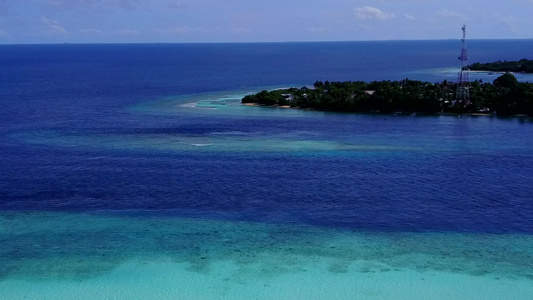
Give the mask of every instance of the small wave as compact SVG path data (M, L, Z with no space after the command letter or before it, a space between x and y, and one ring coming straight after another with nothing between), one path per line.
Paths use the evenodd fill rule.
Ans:
M186 103L179 106L181 107L193 108L197 107L198 103L199 102L195 102L191 103Z
M192 146L199 147L204 147L214 145L211 143L207 144L191 144Z
M216 132L211 132L208 134L215 135L248 135L250 134L245 132L239 131L214 131Z

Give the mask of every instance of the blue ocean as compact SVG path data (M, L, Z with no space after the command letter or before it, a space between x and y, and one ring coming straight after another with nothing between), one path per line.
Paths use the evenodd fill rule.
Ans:
M266 89L309 86L316 81L368 81L413 79L433 82L456 81L461 43L456 40L437 41L411 41L221 44L113 44L0 45L0 299L533 299L533 118L502 118L495 116L425 116L366 114L349 114L240 105L241 97ZM533 40L468 40L470 63L531 58ZM471 80L493 81L499 74L471 72ZM532 74L514 74L519 80L533 82Z

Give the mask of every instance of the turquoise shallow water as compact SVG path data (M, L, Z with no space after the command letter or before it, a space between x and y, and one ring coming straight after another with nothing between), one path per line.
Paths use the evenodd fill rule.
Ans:
M530 235L512 234L499 235L426 232L422 233L389 233L337 230L290 224L273 224L219 221L158 216L141 216L137 213L102 213L4 212L0 215L1 241L0 294L8 295L8 299L55 299L72 296L89 299L97 296L142 299L219 299L255 299L288 298L339 299L352 298L379 299L391 297L403 299L442 299L447 296L456 299L529 299L533 294L533 260L530 252L533 239Z
M12 138L35 144L48 144L69 148L82 148L165 151L222 152L280 152L296 154L337 152L335 153L378 152L455 152L459 151L495 153L502 150L510 151L518 146L495 143L487 143L487 138L494 134L504 134L506 130L512 130L515 125L531 123L530 118L510 119L503 120L513 125L497 133L490 130L501 130L501 125L495 117L468 117L463 120L448 116L426 116L420 117L383 115L377 114L359 115L270 107L253 107L241 105L240 101L247 91L227 91L169 98L150 102L139 103L126 109L134 114L146 114L155 118L162 116L178 118L214 118L214 122L229 122L224 118L241 119L244 127L210 126L201 130L173 128L147 129L143 128L117 129L96 132L85 128L70 130L35 130L11 134ZM341 128L285 128L281 129L256 126L262 122L269 123L278 121L282 124L293 119L302 119L307 122L320 121L326 126L329 120L336 122L347 121ZM374 122L375 129L366 128L365 122ZM523 140L520 146L526 147L531 145L530 140ZM390 122L404 128L395 128L389 131ZM430 126L426 132L415 126ZM467 143L457 138L470 138ZM247 127L245 122L253 122L252 126ZM364 131L360 131L360 126L365 126Z

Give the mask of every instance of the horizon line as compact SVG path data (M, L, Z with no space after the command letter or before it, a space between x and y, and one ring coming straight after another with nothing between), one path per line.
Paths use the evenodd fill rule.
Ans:
M158 42L67 42L69 41L61 42L37 43L30 42L26 43L0 43L0 46L21 45L118 45L163 44L268 44L311 43L339 43L362 42L412 42L435 41L460 41L460 38L449 38L445 39L391 39L369 40L342 40L320 41L315 41L311 40L307 41L233 41L203 42ZM483 38L479 39L471 38L467 40L469 41L522 41L533 40L533 38Z

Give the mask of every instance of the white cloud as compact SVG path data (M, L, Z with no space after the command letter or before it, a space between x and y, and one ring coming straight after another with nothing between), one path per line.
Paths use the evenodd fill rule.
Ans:
M157 30L158 32L170 34L185 34L190 33L194 31L194 29L188 26L180 26L170 29L161 29Z
M368 6L363 6L365 7L358 7L354 8L354 11L357 18L362 19L375 19L382 20L395 18L395 15L392 13L385 12L377 8L372 7Z
M124 9L130 10L134 8L135 8L139 1L137 0L117 0L115 1L111 1L116 3L114 4Z
M78 10L105 11L112 7L119 7L126 10L131 10L135 8L139 2L139 0L46 0L44 4L57 8L61 8L71 10Z
M169 3L168 6L174 9L183 9L188 7L188 5L186 3L182 2L171 2L173 3Z
M405 13L404 16L406 19L411 20L415 20L415 17L409 14Z
M371 27L366 25L360 24L358 24L357 27L359 30L366 31L372 31L375 30Z
M196 27L182 26L178 26L178 27L167 29L155 29L156 32L164 34L170 34L183 35L193 33L205 33L209 31L209 30L203 27Z
M44 25L48 28L48 32L50 33L57 34L65 34L68 32L67 31L57 20L49 18L43 17L42 16L42 21Z
M308 27L307 30L312 33L315 34L322 34L330 32L330 30L328 28L324 27Z
M7 12L7 5L6 7L5 2L4 0L0 0L0 14L5 13L3 12Z
M516 17L515 19L512 15L506 14L508 15L504 15L500 17L500 20L504 22L504 23L511 24L517 23Z
M437 15L441 17L448 18L452 18L460 20L465 21L467 20L466 16L458 12L449 10L448 9L444 9L437 12Z
M522 30L521 29L522 26L519 26L520 21L518 20L513 16L509 14L502 15L498 13L494 13L494 19L498 21L500 24L509 29L512 33L516 34L520 34Z
M0 38L7 38L9 35L7 32L1 29L0 30Z
M119 29L111 32L111 34L116 35L126 36L139 35L142 33L136 30L130 29Z
M86 35L102 35L105 33L101 30L92 28L88 28L84 29L80 29L79 32Z

